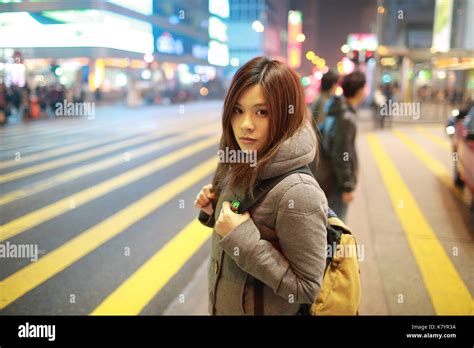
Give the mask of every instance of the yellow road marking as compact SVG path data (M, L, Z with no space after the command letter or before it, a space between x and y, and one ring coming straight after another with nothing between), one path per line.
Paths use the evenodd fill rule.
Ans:
M74 263L151 213L182 192L214 172L217 164L216 158L212 158L152 192L96 225L90 228L71 240L42 257L37 261L32 263L4 279L0 284L0 288L3 292L3 300L0 304L1 310L25 294Z
M92 158L135 145L178 131L178 129L171 129L156 132L145 135L137 136L133 138L124 140L111 144L103 146L93 150L72 155L65 158L61 158L4 174L0 175L0 183L4 183L49 170L65 166L69 164L80 162ZM79 144L72 145L38 154L29 156L23 160L19 161L12 160L4 162L6 167L46 158L53 156L62 155L70 152L87 148L108 142L110 141L106 139L99 139L94 141L89 141Z
M26 138L32 135L34 135L48 137L52 135L57 135L57 134L65 131L69 129L65 128L51 128L51 124L47 127L42 127L45 129L37 129L35 130L31 129L8 134L1 134L4 136L9 139L6 140L16 139L20 139ZM77 128L73 131L78 132Z
M86 134L88 132L97 130L101 128L104 124L96 124L98 123L83 120L82 122L72 122L64 120L60 122L57 120L44 120L42 124L36 124L27 129L16 129L11 131L17 131L14 133L8 133L8 129L6 132L0 133L0 136L10 137L14 139L19 139L16 137L31 136L40 136L44 139L60 133L65 136L82 133ZM116 121L108 121L107 124L108 129L119 127L126 123L122 120L118 120Z
M8 239L42 223L71 210L71 202L73 202L75 207L81 206L116 189L123 187L138 180L154 173L159 170L179 161L211 146L217 144L219 137L211 137L211 138L197 142L164 156L121 174L111 179L105 181L62 199L56 202L25 215L0 226L0 241Z
M43 142L39 145L35 144L31 144L20 146L16 145L9 147L2 147L0 151L5 154L11 158L11 154L15 154L15 153L19 152L24 159L27 156L31 153L35 152L37 153L41 151L46 150L50 151L50 149L73 145L78 144L84 139L76 139L66 143L61 143L57 141L52 141L44 143ZM0 166L7 162L7 158L0 163ZM4 155L5 159L7 157Z
M156 131L149 134L135 134L135 137L122 140L112 144L107 145L94 149L69 156L65 158L61 158L0 175L0 183L4 183L35 174L85 160L115 151L122 148L139 144L155 139L161 136L183 131L184 126L176 126L166 130ZM21 161L11 160L0 162L0 169L18 165L61 155L95 146L124 138L123 136L113 136L109 138L103 138L93 141L88 141L74 144L23 157ZM192 129L190 126L184 130Z
M171 240L148 260L131 276L104 300L90 315L138 315L143 309L164 286L174 277L197 250L207 241L211 234L212 230L204 226L197 220L193 220Z
M390 196L395 211L402 225L407 239L421 273L435 310L438 315L461 315L472 314L473 308L473 301L468 289L440 243L438 239L395 166L383 148L381 143L377 136L368 134L368 141L373 155L384 182L386 188ZM403 209L398 208L399 201L403 202Z
M93 123L88 120L62 120L54 119L47 120L43 120L41 124L37 123L33 124L23 124L10 129L0 130L0 137L13 137L26 135L35 136L47 136L52 134L61 133L66 136L73 134L84 132L84 134L90 131L94 131L100 129L105 121L101 120L99 124L96 121L100 120L96 118ZM129 121L125 120L108 120L107 125L108 129L123 126Z
M64 136L69 136L74 134L79 134L85 130L81 129L72 129L67 130L55 129L50 132L46 134L47 133L38 133L24 134L14 135L10 137L5 138L5 142L10 144L10 143L16 146L23 146L27 144L31 144L32 137L36 137L36 141L42 142L49 139L56 138L61 135Z
M22 156L20 161L13 160L9 160L0 162L0 169L7 168L14 166L44 159L51 157L59 156L68 153L85 149L109 142L111 142L122 139L126 138L130 138L130 135L126 136L123 135L115 136L108 137L90 141L90 140L63 146L58 145L59 147L49 150L29 155ZM123 141L131 140L127 139Z
M30 135L29 133L29 138L26 142L22 142L18 143L19 142L12 143L11 140L17 140L16 136L11 137L11 139L7 139L1 138L4 142L4 144L8 144L8 146L2 146L1 151L5 151L8 150L28 147L37 146L43 146L44 144L56 144L57 146L57 141L50 140L49 143L44 142L49 139L48 138L44 139L45 138L41 138L41 141L36 138L32 138L32 137L41 136L44 134L42 133L38 133L33 131L32 130ZM31 140L34 139L34 141Z
M417 126L415 128L417 132L423 136L424 137L430 140L442 148L449 151L452 151L452 145L445 139L439 136L433 134L423 127Z
M58 132L62 132L67 134L70 131L77 131L76 127L82 127L82 129L89 130L97 127L89 121L85 121L81 123L77 122L71 122L71 120L64 120L60 121L57 119L51 119L49 120L44 120L40 123L25 124L21 124L10 129L10 128L0 131L0 135L10 136L25 135L47 135Z
M12 136L21 135L32 132L32 130L31 128L27 129L21 129L17 126L14 130L13 128L11 129L1 130L0 132L0 136L3 137Z
M470 204L467 200L467 197L463 195L462 191L454 185L454 180L451 173L442 163L432 156L424 149L413 141L407 136L399 130L393 130L393 134L397 136L412 152L429 170L435 174L438 178L455 196L457 198L467 206Z
M112 167L124 163L124 156L120 154L93 163L84 165L53 176L47 179L39 181L25 187L10 192L0 197L0 206L10 203L14 201L43 191L59 185ZM129 152L129 157L133 159L153 152L165 147L175 144L207 134L216 129L216 125L210 125L191 132L189 132L183 135L179 135L138 148Z

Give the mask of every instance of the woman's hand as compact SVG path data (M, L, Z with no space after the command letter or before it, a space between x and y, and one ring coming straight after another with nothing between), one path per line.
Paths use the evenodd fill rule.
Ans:
M212 206L212 202L216 197L215 193L211 192L213 187L212 184L210 184L203 186L203 187L196 197L196 200L194 201L195 207L196 207L204 211L207 215L211 216L212 213L213 215L214 209Z
M224 201L222 206L219 218L216 222L214 227L216 232L223 237L225 236L235 228L244 222L250 219L250 213L246 212L242 214L237 214L233 212L230 208L230 202Z

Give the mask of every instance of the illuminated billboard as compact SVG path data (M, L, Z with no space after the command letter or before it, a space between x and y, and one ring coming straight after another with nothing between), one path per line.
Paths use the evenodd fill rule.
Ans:
M436 51L443 52L447 52L450 50L451 38L452 14L453 8L453 0L436 0L435 16L434 23L433 35L432 48Z
M156 48L158 52L167 54L178 55L183 55L184 51L184 45L182 40L174 37L171 33L167 32L163 32L156 40Z
M227 25L221 20L216 17L211 16L209 19L209 36L211 39L215 39L221 42L226 42L228 41L227 30Z
M208 44L207 40L198 40L190 36L176 33L175 32L167 31L155 26L153 30L154 36L156 38L155 43L155 51L162 54L177 55L175 56L191 55L197 59L208 60Z
M113 3L122 7L141 13L145 15L152 15L153 13L153 4L152 0L108 0L108 2Z
M228 18L229 16L229 0L209 0L209 13L212 14L216 15L222 18Z
M297 39L298 35L302 34L302 13L299 11L289 11L288 20L288 62L289 66L293 68L297 68L301 66L301 58L302 44Z
M228 40L227 29L227 25L223 20L211 15L209 18L209 24L208 29L209 37L208 62L211 64L221 66L226 66L230 63L228 46L226 43ZM217 1L209 1L209 11L211 14L215 14L223 18L229 17L228 8L228 1Z
M211 64L221 66L227 66L229 63L229 55L228 46L225 44L212 40L209 43L208 62Z
M351 50L358 51L364 50L365 51L373 51L377 50L378 44L376 35L371 33L352 33L354 34L349 34L347 39L347 43Z
M143 21L105 11L89 9L87 10L52 11L46 11L39 14L31 14L27 12L12 12L0 13L0 47L25 48L30 47L34 48L61 47L99 47L116 49L140 53L152 53L154 44L152 25Z

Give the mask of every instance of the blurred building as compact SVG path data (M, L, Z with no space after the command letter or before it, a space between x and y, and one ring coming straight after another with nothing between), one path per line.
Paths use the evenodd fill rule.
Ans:
M130 104L137 104L143 96L151 102L156 98L173 99L187 99L183 92L206 95L213 89L206 87L219 77L220 67L228 64L228 60L209 60L210 41L209 28L210 11L226 11L226 1L221 1L221 5L216 5L216 1L200 0L171 0L167 1L149 0L132 1L128 0L87 1L83 0L51 1L20 1L12 2L0 1L0 78L8 84L22 85L28 83L31 87L61 83L78 95L82 90L109 98L119 98L126 94Z
M318 29L318 25L320 21L320 13L321 1L298 1L292 0L292 8L300 10L303 15L302 21L303 25L304 40L302 43L302 51L303 55L300 70L304 74L313 74L315 66L311 59L307 59L305 56L308 52L312 52L324 59L323 54L323 50L318 50L318 45L322 39L318 38L319 31ZM312 58L312 54L310 54L310 58Z
M228 23L229 51L231 68L228 72L231 76L235 70L249 60L256 56L266 56L286 61L286 51L287 25L289 6L289 0L230 0L230 14Z
M369 37L375 17L376 0L341 0L337 1L327 0L315 0L311 1L299 0L292 0L292 8L300 10L303 16L303 27L304 39L302 43L303 55L301 66L298 70L302 76L302 82L305 87L307 103L312 102L319 94L322 75L330 69L337 69L342 74L346 74L355 69L355 65L345 56L347 52L342 52L340 47L356 38ZM371 82L370 69L366 69L366 63L362 58L358 68L368 73L369 85ZM342 93L342 89L338 89L337 94Z
M472 38L474 34L474 0L422 0L418 1L400 0L379 0L377 10L378 15L376 28L379 44L378 51L378 69L376 77L380 84L396 84L400 86L400 97L406 100L412 100L437 94L444 100L450 100L463 97L459 93L471 94L474 89L474 42Z

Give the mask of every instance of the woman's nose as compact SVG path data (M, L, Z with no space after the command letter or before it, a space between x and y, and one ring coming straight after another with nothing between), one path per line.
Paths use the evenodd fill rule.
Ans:
M253 124L251 116L248 114L244 114L243 117L241 124L241 129L244 131L253 131L254 129L254 124Z

